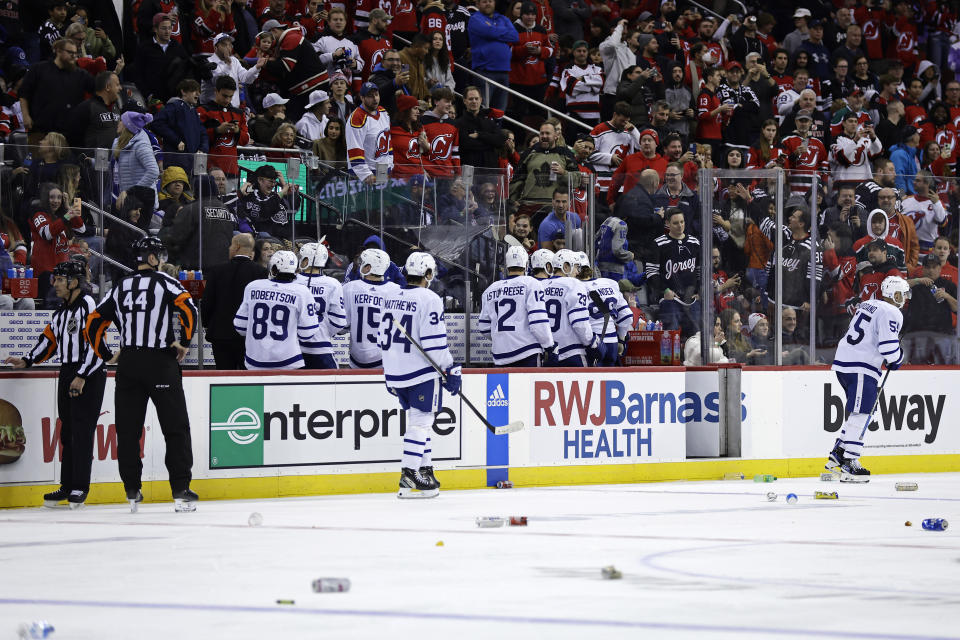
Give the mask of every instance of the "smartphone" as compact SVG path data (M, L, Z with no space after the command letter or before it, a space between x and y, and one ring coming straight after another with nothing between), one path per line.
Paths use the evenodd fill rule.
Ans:
M73 208L78 211L82 211L82 199L79 197L75 197L73 201Z
M402 64L401 67L401 71L405 73L409 72L410 66L407 64Z
M103 22L100 20L95 20L93 23L93 28L96 29L102 29L103 27Z
M692 142L689 146L689 152L695 155L697 154L697 144Z

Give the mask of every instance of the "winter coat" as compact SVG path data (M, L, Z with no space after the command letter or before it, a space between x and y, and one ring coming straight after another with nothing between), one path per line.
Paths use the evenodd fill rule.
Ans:
M181 267L185 269L196 269L201 267L200 260L201 242L202 250L203 268L229 261L229 248L234 230L234 218L219 198L206 196L212 192L205 188L202 200L194 201L181 209L171 226L161 229L159 236L167 245L171 253L176 256ZM202 241L199 231L202 220Z
M178 97L170 99L157 115L149 128L161 139L164 152L177 152L189 154L200 152L206 153L209 149L209 139L205 128L195 108ZM181 152L178 147L181 142L185 143L184 148Z
M890 159L894 164L896 171L896 187L904 193L911 194L915 193L913 186L913 180L920 167L919 162L919 147L910 147L904 144L897 144L890 149Z
M135 135L131 139L121 151L115 162L114 172L118 182L119 191L126 191L132 187L139 186L154 190L160 174L159 167L149 138L146 131L142 130ZM143 203L147 206L152 206L154 203ZM115 139L111 149L117 144Z
M471 61L473 70L509 73L510 69L512 51L509 45L519 40L519 34L514 26L507 17L495 12L490 17L478 11L471 16L468 25L468 30L471 46Z

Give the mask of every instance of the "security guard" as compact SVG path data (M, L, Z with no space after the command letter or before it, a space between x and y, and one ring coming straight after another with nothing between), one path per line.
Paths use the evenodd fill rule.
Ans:
M89 492L94 436L101 409L106 379L104 362L83 338L83 329L86 318L96 307L96 301L85 292L86 268L80 262L69 260L54 266L53 290L63 303L46 326L37 343L25 358L9 357L4 361L19 369L43 362L56 355L61 363L58 384L57 404L60 421L61 461L61 485L58 490L44 495L44 506L55 507L66 499L72 509L82 507Z
M99 356L109 359L103 338L109 323L115 322L121 338L121 350L114 358L117 362L115 400L116 412L118 467L132 511L136 511L136 504L142 501L140 445L148 399L153 401L166 445L166 463L176 511L195 511L198 495L190 490L192 459L191 435L179 363L186 354L196 325L197 311L189 293L177 281L159 270L166 261L168 252L158 238L143 237L131 245L137 262L137 271L122 277L87 319L85 336ZM175 335L173 320L178 313L181 327L182 341Z

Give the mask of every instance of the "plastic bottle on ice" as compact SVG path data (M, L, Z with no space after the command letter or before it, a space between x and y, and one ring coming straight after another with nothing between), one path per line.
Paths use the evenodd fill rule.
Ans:
M312 586L315 593L341 592L345 592L350 590L351 584L349 578L320 578L313 581Z

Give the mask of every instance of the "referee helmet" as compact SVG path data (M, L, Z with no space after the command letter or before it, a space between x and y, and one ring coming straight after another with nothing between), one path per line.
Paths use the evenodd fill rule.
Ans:
M151 236L145 236L134 241L131 246L138 265L141 264L149 264L149 256L153 255L162 263L167 261L168 256L167 251L163 243L159 238Z
M82 282L86 280L86 269L84 265L77 261L71 259L58 264L54 267L53 274L56 278L58 276L70 279L76 279Z

